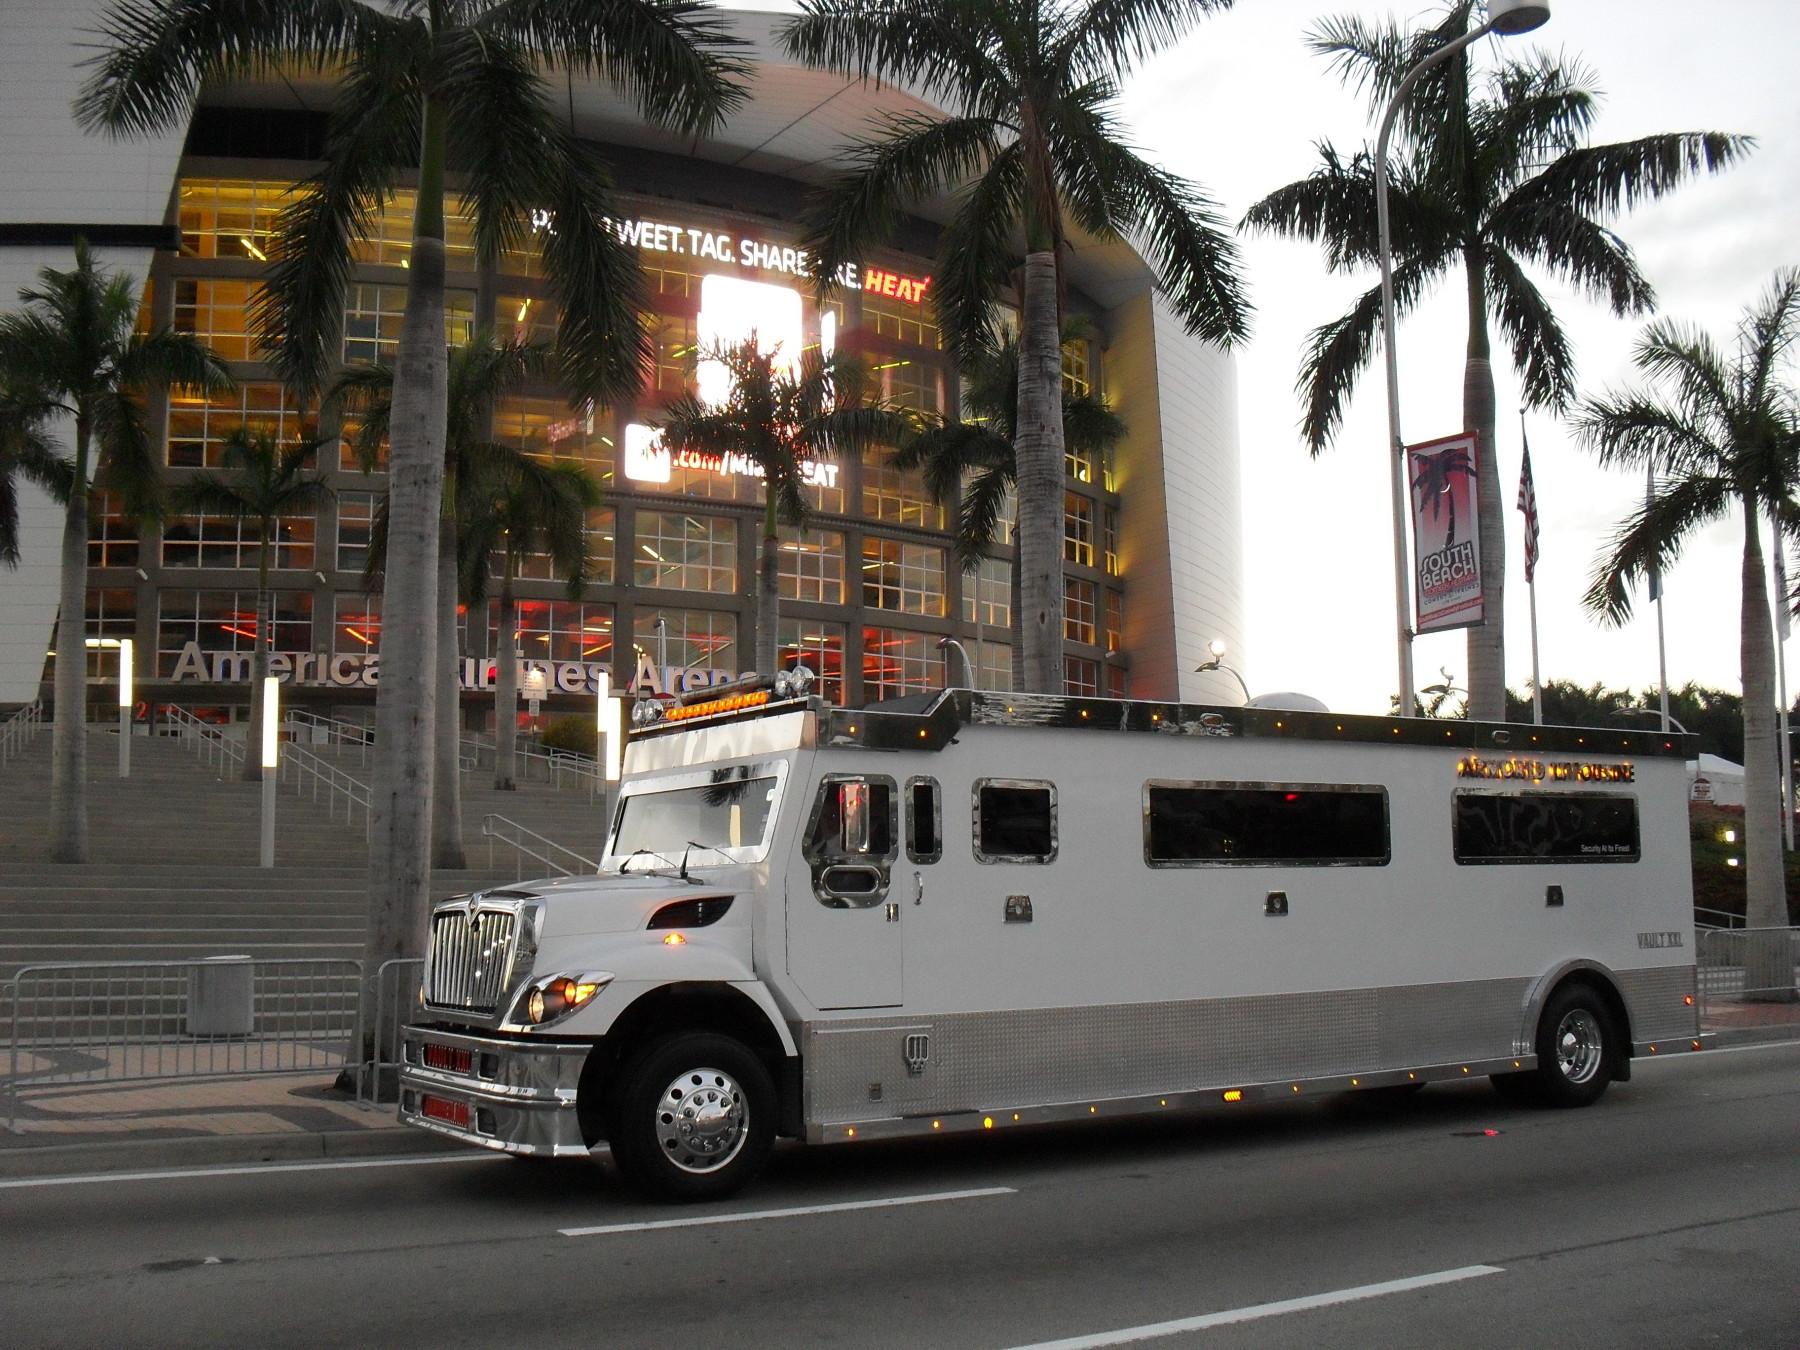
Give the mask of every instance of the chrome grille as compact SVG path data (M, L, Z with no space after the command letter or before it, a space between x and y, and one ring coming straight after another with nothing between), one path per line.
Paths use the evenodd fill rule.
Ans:
M517 919L511 910L457 906L438 911L433 920L431 946L425 983L425 1000L428 1005L485 1013L495 1012L505 992Z

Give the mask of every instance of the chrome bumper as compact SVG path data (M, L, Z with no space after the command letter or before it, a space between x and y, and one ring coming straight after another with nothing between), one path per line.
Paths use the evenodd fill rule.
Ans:
M490 1149L531 1156L562 1157L587 1155L577 1114L577 1088L591 1045L585 1042L533 1042L460 1033L429 1027L406 1027L403 1032L399 1119L404 1123Z

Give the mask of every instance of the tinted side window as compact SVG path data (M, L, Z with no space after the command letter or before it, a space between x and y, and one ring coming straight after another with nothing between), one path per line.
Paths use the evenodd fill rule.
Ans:
M906 811L907 851L910 862L929 863L938 861L942 854L941 819L941 792L936 780L929 778L913 778L906 783Z
M975 792L975 854L981 862L1023 862L1046 863L1054 860L1057 852L1054 785L1046 782L988 779L977 781Z
M1152 866L1221 865L1386 865L1391 855L1386 791L1378 786L1175 784L1152 782L1145 787L1145 858Z
M1571 862L1636 862L1641 854L1636 798L1627 795L1526 793L1520 794L1458 793L1454 799L1454 844L1456 861L1462 865L1546 861Z

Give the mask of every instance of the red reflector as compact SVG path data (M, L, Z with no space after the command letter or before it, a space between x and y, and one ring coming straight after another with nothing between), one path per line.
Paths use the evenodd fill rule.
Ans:
M472 1071L472 1052L465 1048L427 1044L424 1048L424 1062L427 1067L467 1074Z
M464 1128L468 1128L470 1120L469 1108L466 1104L439 1098L428 1094L421 1097L421 1113L428 1118L442 1121Z

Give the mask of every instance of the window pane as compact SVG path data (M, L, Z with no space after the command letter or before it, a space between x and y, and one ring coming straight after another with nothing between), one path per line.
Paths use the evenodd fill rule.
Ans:
M863 671L865 701L872 702L942 687L943 660L935 635L882 628L866 628L864 632Z
M653 663L681 670L702 671L718 669L736 673L742 669L737 649L738 623L736 614L716 611L648 608L640 605L635 614L633 637L637 655L648 656ZM657 629L658 618L665 621L665 629Z
M399 189L377 210L366 234L351 242L351 257L358 262L386 266L403 267L409 264L412 244L416 194L412 189ZM472 217L463 208L455 192L445 194L446 270L466 272L475 270L476 258Z
M210 396L178 387L169 389L167 464L176 467L220 467L225 436L241 426L254 433L268 433L283 443L300 439L310 431L297 401L280 384L269 382L245 382L232 391L215 393Z
M868 607L906 613L942 617L946 612L945 573L945 553L943 549L870 536L863 540L863 604Z
M189 591L163 590L159 596L157 671L160 677L171 677L183 646L195 642L203 653L252 653L257 643L257 598L255 590L227 591ZM302 653L312 650L312 595L310 591L273 591L273 624L272 645L275 652ZM248 665L242 662L231 669L248 671Z
M867 518L939 530L945 527L945 510L933 500L920 470L904 471L891 466L892 450L878 447L865 452L862 479L862 512Z
M1065 493L1064 512L1064 547L1063 554L1065 562L1090 567L1094 565L1094 504L1091 499L1072 493Z
M139 560L139 541L136 529L125 520L121 501L111 493L97 492L90 501L88 563L89 567L136 567Z
M395 285L353 284L347 288L344 328L344 361L349 364L371 364L377 361L395 362L407 296L407 287ZM453 346L464 345L471 337L474 315L474 293L469 291L445 290L446 341Z
M1052 861L1056 853L1054 822L1054 789L1048 784L1038 785L981 781L977 788L977 856L984 860Z
M333 629L331 637L331 649L334 654L365 655L379 652L381 629L381 595L340 594L334 597Z
M1002 559L984 558L975 570L964 575L962 590L964 622L983 626L1009 629L1011 621L1011 597L1012 563Z
M780 526L780 593L783 598L839 606L845 602L845 537L842 533Z
M366 566L376 512L380 501L380 493L345 491L337 494L338 523L337 570L359 572Z
M1454 800L1455 857L1459 863L1489 863L1549 860L1568 862L1636 862L1641 854L1636 798L1624 795L1576 794L1495 794L1457 793Z
M516 625L519 656L535 661L604 663L612 660L614 611L610 604L595 602L523 600L516 601ZM489 606L489 651L499 652L499 606L497 600Z
M1386 791L1379 787L1182 785L1150 783L1146 787L1146 853L1151 864L1213 863L1254 865L1321 864L1385 865L1390 857Z
M1064 578L1065 606L1063 635L1066 640L1092 645L1096 639L1096 609L1097 591L1094 583L1071 578Z
M165 527L162 548L163 567L246 569L259 567L260 552L259 523L253 519L218 516L172 518ZM270 568L278 570L301 570L314 568L316 519L309 517L281 517L276 521L268 552Z
M182 257L198 258L243 258L265 263L275 234L275 218L288 202L286 195L293 185L286 182L259 182L246 180L186 179L181 181L178 210Z
M731 594L737 590L737 522L731 518L641 510L637 513L633 574L636 586Z
M175 301L172 324L175 331L192 335L207 344L222 359L241 361L263 359L260 348L253 349L250 333L249 312L252 299L260 287L250 281L179 278L175 281Z
M1099 694L1100 662L1065 655L1064 662L1065 693L1073 695L1095 696Z
M912 302L863 291L862 296L862 322L865 330L894 341L940 349L943 345L934 307L929 299Z
M934 862L942 853L940 791L936 780L918 779L908 783L906 791L907 831L907 848L909 859L914 862Z
M780 620L778 639L778 663L782 669L790 669L797 664L804 664L820 678L814 690L822 697L841 706L845 701L843 667L845 632L844 625L784 618Z

